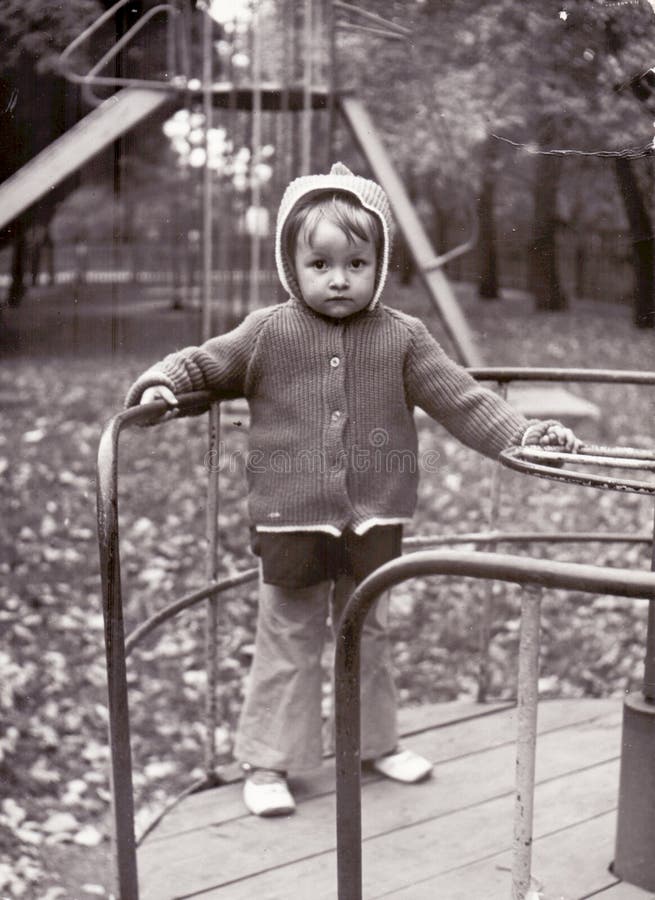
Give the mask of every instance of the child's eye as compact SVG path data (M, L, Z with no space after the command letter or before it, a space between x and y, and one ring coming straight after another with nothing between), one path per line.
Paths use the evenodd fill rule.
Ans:
M326 267L326 264L324 260L318 260L312 261L312 266L315 270L319 271L323 271Z
M366 261L362 259L356 259L351 262L351 267L356 270L363 268L366 264Z

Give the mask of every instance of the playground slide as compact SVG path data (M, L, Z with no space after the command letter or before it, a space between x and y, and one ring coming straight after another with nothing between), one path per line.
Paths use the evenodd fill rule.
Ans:
M127 87L105 101L0 185L0 229L8 224L53 188L112 142L170 100L170 95L160 90Z
M354 97L342 96L339 101L340 110L352 134L370 166L376 180L382 185L390 201L396 221L406 241L431 300L441 318L461 362L467 366L482 366L482 358L461 308L441 267L435 265L436 255L401 181L396 172L384 146L364 105Z

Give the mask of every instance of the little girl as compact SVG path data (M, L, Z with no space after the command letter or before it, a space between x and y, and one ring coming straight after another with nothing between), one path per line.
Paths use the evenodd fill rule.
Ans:
M414 513L418 476L417 436L412 412L419 406L468 446L495 459L506 446L535 442L577 449L580 441L558 422L529 422L493 392L481 387L465 370L450 359L419 320L379 302L388 272L392 221L387 198L380 186L336 163L329 174L297 178L289 185L281 201L276 230L276 264L288 301L252 312L235 330L168 356L143 374L128 391L127 406L161 399L174 409L179 394L206 389L218 398L246 397L251 413L247 475L253 550L261 559L260 595L254 658L234 749L245 770L244 801L257 816L290 813L295 807L286 774L321 765L321 659L329 606L334 623L355 586L372 571L401 553L402 526ZM362 644L362 754L381 774L407 783L428 777L431 763L398 745L396 702L386 627L388 600L383 597L368 617Z

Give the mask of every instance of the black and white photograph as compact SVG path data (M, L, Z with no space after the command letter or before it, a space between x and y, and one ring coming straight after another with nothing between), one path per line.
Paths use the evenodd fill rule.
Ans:
M655 900L655 0L0 0L0 900Z

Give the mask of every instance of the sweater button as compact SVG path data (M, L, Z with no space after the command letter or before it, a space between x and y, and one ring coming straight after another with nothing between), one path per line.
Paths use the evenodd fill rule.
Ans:
M338 410L334 410L331 415L331 419L335 422L339 420L341 416L341 412Z
M330 359L330 363L331 367L335 368L339 366L340 362L340 360L338 356L334 356Z

